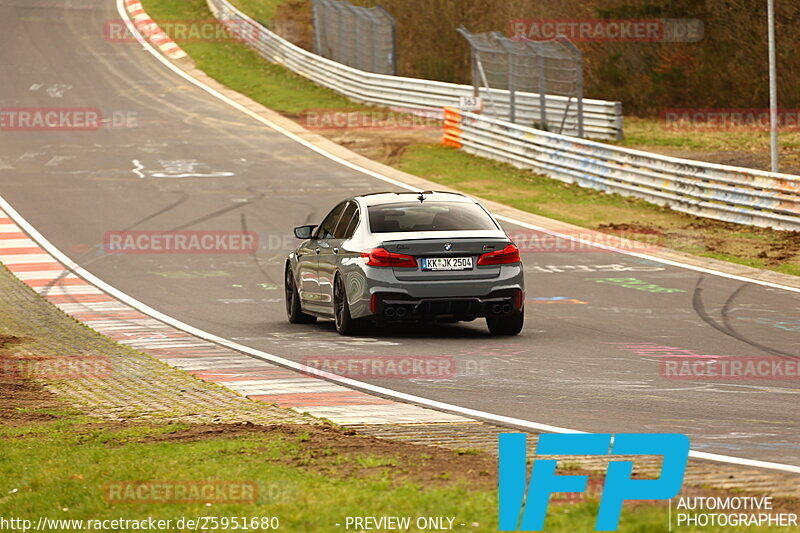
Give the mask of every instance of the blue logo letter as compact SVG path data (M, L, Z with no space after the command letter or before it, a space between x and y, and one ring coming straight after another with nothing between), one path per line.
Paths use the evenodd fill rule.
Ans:
M597 531L609 531L617 529L624 500L672 499L680 490L688 458L689 440L684 434L617 434L612 447L612 434L544 434L539 437L536 455L606 455L610 453L618 455L663 455L664 459L660 478L655 480L631 480L633 465L632 461L611 461L609 465L596 525ZM556 474L557 459L534 460L529 483L526 488L527 469L526 464L526 434L500 434L499 439L499 527L501 531L539 531L543 529L551 493L584 492L587 486L588 476L564 476Z

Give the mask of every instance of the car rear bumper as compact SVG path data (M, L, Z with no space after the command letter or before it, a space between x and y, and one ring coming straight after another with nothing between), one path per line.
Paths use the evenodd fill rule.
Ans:
M479 317L508 315L518 310L524 301L524 278L521 264L503 265L499 276L490 279L435 281L426 282L397 280L390 269L368 269L361 298L357 297L350 301L353 318L370 317L383 320L421 319L449 318L459 320L469 320Z
M456 320L466 320L480 317L509 315L519 310L523 301L523 294L521 289L507 289L492 293L485 297L429 298L416 298L390 293L374 293L372 307L375 316L387 320L422 319L434 319L438 317L450 317Z

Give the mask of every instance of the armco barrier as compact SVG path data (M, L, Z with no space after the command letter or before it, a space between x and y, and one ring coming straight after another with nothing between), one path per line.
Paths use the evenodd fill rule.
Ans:
M472 96L473 86L371 73L349 67L300 48L259 24L225 0L206 0L215 17L256 50L264 59L281 64L296 73L361 103L404 108L414 111L441 113L442 107L458 105L460 96ZM583 99L585 136L598 139L621 139L623 135L623 121L621 103L589 99ZM521 92L516 94L517 120L531 123L540 119L538 94ZM509 91L481 89L487 113L496 109L500 116L507 117L509 110ZM561 124L566 108L572 109L578 104L566 97L547 95L546 102L548 123ZM565 129L562 133L573 136L578 132Z
M738 223L778 229L800 231L800 176L789 175L674 158L541 131L448 107L444 117L444 143L477 155L501 161L564 181L595 189L643 198L651 202L694 215Z

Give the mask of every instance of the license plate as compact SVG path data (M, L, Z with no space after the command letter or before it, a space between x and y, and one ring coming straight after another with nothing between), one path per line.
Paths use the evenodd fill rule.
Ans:
M458 258L422 258L422 270L437 271L448 271L471 270L473 267L473 259L470 257L462 257Z

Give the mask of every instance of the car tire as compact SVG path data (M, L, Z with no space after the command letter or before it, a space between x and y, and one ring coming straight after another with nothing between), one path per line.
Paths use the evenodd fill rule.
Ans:
M294 276L288 263L285 272L285 296L287 316L290 323L295 324L311 324L317 322L317 317L303 313L301 307L299 294L295 284Z
M351 317L349 305L343 280L341 275L337 274L334 281L333 301L335 326L337 331L340 335L349 336L359 333L361 322Z
M498 317L487 317L486 319L489 330L492 335L503 336L514 336L519 334L523 328L524 322L524 308L517 312L506 316Z

